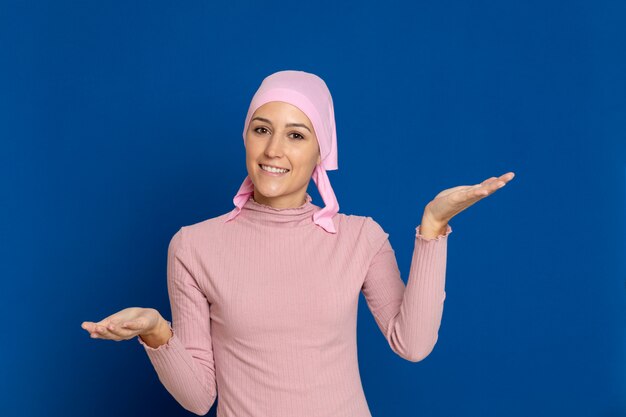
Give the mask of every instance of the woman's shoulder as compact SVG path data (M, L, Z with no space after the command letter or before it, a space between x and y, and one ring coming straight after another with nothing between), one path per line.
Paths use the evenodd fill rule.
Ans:
M185 225L181 226L174 235L172 239L173 241L180 242L180 245L188 248L192 248L204 242L208 237L214 238L213 239L221 233L228 213L226 213L215 217L209 218Z
M366 216L355 214L350 214L338 212L335 216L339 224L345 227L353 228L357 227L360 228L364 226L367 221L368 216Z
M349 214L340 212L336 214L340 220L352 226L368 227L375 226L380 226L376 220L371 216L355 214Z
M388 237L389 235L377 221L373 217L364 215L353 214L337 213L338 224L339 228L360 235L375 245L378 242L382 241Z

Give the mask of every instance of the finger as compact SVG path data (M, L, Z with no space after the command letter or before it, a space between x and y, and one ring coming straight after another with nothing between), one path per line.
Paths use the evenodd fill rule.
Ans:
M500 177L493 177L486 181L482 187L479 194L483 197L490 194L503 187L512 177L508 175L508 173Z
M107 329L106 325L98 324L97 323L96 330L97 334L102 338L104 338L114 340L118 339L118 336L114 334Z
M490 186L496 181L498 181L498 177L493 176L486 179L480 183L475 185L470 191L473 191L469 195L473 198L481 198L489 194Z
M106 336L107 334L106 328L104 325L97 323L96 323L94 327L94 333L95 333L100 336Z
M480 186L485 185L490 183L499 178L497 177L493 176L491 177L486 179L479 184Z
M498 185L499 185L500 188L510 181L516 175L512 172L508 172L496 178L497 179L493 182Z
M479 185L486 185L499 181L507 182L514 178L515 174L515 173L511 171L497 177L493 176L481 182Z
M470 189L466 190L466 200L478 200L487 196L490 192L490 188L493 184L493 180L485 180L491 182L485 182L470 188Z
M96 338L100 337L100 335L97 330L97 326L96 323L90 322L86 322L85 326L82 327L88 332L92 338Z
M504 181L498 180L496 180L486 185L485 185L481 191L482 197L489 195L493 193L506 184Z
M119 324L112 322L107 325L107 330L112 334L118 337L122 338L126 338L134 333L134 331L125 329L120 326Z
M92 332L95 330L95 323L86 321L81 324L81 328L91 333Z
M491 194L503 186L514 177L514 172L510 172L498 177L493 176L474 186L466 190L466 198L470 200L479 200Z
M95 323L86 321L81 324L81 327L89 333L91 338L97 338L98 336L97 331L96 333Z

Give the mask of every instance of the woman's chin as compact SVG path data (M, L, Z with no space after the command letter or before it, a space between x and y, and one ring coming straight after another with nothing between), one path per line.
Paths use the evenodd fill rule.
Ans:
M279 189L275 187L271 187L265 186L262 184L258 184L257 187L257 191L263 196L267 198L273 198L282 196L284 193L282 187Z

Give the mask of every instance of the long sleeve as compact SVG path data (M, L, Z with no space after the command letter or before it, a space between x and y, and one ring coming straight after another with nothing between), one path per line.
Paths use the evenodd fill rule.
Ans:
M158 375L159 379L168 391L185 409L198 415L206 415L216 399L217 393L213 352L210 328L210 306L194 277L194 265L183 243L183 227L172 238L168 247L167 270L167 284L172 314L172 322L167 321L173 335L167 343L155 348L146 345L141 338L137 338L140 344L143 345L152 364Z
M441 322L445 297L445 282L447 247L447 239L453 228L448 224L445 234L429 240L420 234L420 226L416 227L415 243L409 275L406 286L402 280L395 255L388 239L388 234L369 216L366 224L368 237L374 255L365 278L362 290L368 305L379 327L394 352L403 358L413 362L421 361L432 352L438 338L438 333Z

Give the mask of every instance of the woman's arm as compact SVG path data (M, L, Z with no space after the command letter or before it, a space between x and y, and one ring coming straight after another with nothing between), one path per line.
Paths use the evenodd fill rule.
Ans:
M366 226L373 256L362 290L380 328L394 351L402 357L411 361L420 361L432 351L437 340L443 310L447 249L447 239L452 230L448 223L457 214L506 185L515 175L512 171L497 177L490 177L478 184L470 186L457 186L441 191L426 207L421 225L416 228L415 245L407 285L401 279L394 252L388 240L388 234L369 216Z
M372 219L368 217L368 234L374 255L365 278L362 291L380 329L386 338L392 350L401 357L412 362L420 361L430 354L436 344L443 311L447 249L447 238L453 229L447 224L445 232L431 239L421 235L421 225L416 228L415 243L409 275L406 287L401 277L394 252L388 239L388 234Z
M172 323L163 320L157 331L144 337L138 337L139 343L143 345L150 360L158 375L159 379L171 395L187 410L199 415L207 414L217 397L214 360L210 327L210 306L195 277L195 264L184 244L183 235L183 227L171 239L168 249L167 272L167 283L172 315Z

